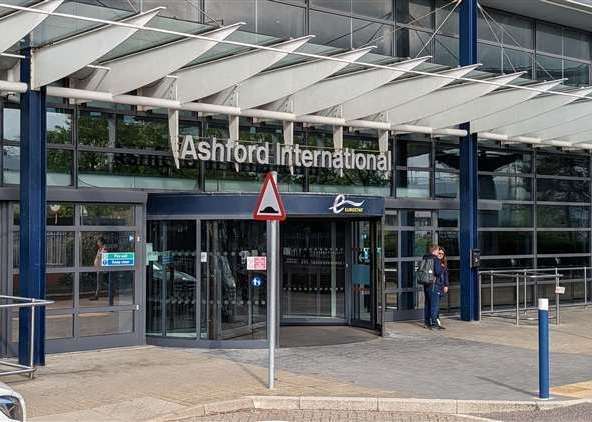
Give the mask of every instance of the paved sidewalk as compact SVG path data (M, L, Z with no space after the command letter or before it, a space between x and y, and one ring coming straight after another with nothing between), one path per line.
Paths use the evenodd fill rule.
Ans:
M273 395L447 398L458 399L531 400L537 392L536 326L526 325L516 328L507 320L489 318L480 323L470 324L448 319L446 331L429 331L414 323L389 324L387 337L358 343L319 347L298 347L281 349L278 354L279 381ZM117 349L47 356L47 367L41 368L36 379L12 378L10 384L25 396L31 421L123 421L146 420L201 404L253 395L269 395L266 386L266 350L206 350L148 347ZM591 397L592 389L592 310L575 309L562 312L563 324L558 328L552 327L552 385L558 398Z

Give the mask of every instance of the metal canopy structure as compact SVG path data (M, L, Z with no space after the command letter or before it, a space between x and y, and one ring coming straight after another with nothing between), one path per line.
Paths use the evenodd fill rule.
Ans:
M578 90L561 86L562 80L539 83L523 80L520 73L498 76L476 71L479 65L451 68L426 64L429 57L401 60L370 55L371 47L346 52L314 45L313 36L284 40L239 31L241 23L215 28L157 17L161 8L138 14L109 10L112 20L95 17L107 15L105 11L93 15L93 6L85 5L88 16L72 16L64 0L44 0L31 5L26 1L5 4L0 1L0 55L0 92L19 93L46 87L48 95L67 97L82 102L96 100L177 111L181 110L342 127L376 129L380 138L387 131L463 136L468 132L459 125L469 122L471 132L484 139L589 148L592 125L585 117L592 115L591 87ZM23 47L31 47L31 83L25 84L17 76Z

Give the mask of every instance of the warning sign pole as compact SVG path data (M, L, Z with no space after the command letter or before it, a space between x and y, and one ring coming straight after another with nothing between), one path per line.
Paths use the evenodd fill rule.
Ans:
M266 175L253 212L253 219L267 222L267 231L269 242L267 274L268 286L268 342L269 346L268 379L268 385L269 389L274 389L275 373L275 350L277 335L277 300L278 252L279 221L283 221L287 217L284 205L277 186L277 172L271 172Z
M271 245L269 272L268 278L269 282L269 293L270 297L268 302L270 307L268 324L269 348L269 358L268 381L269 390L274 388L275 368L275 353L276 331L276 314L277 276L277 263L278 231L279 221L273 220L268 223L270 230L270 247Z

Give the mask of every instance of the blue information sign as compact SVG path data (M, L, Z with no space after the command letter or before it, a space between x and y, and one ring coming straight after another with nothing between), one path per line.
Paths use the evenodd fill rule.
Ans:
M106 252L102 254L101 263L102 267L125 266L135 266L135 252Z

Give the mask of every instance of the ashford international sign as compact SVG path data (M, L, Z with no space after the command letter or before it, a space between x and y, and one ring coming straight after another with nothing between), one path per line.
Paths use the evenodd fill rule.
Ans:
M358 170L391 171L391 161L387 154L357 152L353 149L345 148L340 150L326 149L312 149L303 147L299 145L293 145L262 143L245 144L230 140L221 141L215 138L196 141L192 136L188 135L183 137L178 157L182 160L195 160L221 162L226 162L242 164L276 165L296 167L315 167L342 170L354 169Z

